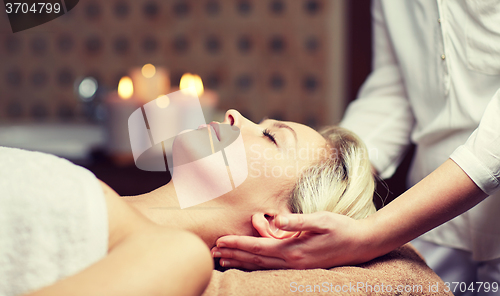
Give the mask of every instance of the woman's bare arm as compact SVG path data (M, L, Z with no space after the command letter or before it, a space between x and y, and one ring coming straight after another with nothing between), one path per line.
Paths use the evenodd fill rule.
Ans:
M119 198L117 194L106 185L102 183L108 208L109 232L109 251L106 257L77 274L62 280L50 286L30 294L28 296L89 295L117 296L138 295L200 295L208 284L213 269L213 265L208 248L200 238L195 235L185 231L169 229L154 224L141 215Z

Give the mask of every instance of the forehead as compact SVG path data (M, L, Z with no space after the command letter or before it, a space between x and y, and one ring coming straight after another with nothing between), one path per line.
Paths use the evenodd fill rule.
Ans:
M283 121L282 123L286 124L293 128L297 134L298 142L298 146L306 146L311 147L314 143L314 146L319 147L325 145L326 141L324 137L320 135L317 131L305 125L299 123L293 122Z

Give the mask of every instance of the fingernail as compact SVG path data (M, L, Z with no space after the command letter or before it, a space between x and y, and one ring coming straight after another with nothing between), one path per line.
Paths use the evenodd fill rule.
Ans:
M217 246L219 248L226 247L226 244L222 243L218 243Z
M289 219L287 217L281 216L280 215L279 220L280 227L284 227L288 225L289 221Z
M221 264L222 267L226 267L230 265L230 262L226 260L221 260L220 264Z
M222 253L221 255L221 252L214 252L212 253L213 257L221 257Z

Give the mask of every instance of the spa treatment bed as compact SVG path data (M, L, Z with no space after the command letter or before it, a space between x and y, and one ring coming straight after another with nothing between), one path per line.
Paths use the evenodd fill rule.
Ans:
M444 283L426 264L421 257L409 243L383 256L366 263L355 266L347 266L328 269L294 270L264 270L248 272L235 269L230 269L222 272L217 270L213 271L211 282L202 296L229 295L304 295L453 295L447 288Z

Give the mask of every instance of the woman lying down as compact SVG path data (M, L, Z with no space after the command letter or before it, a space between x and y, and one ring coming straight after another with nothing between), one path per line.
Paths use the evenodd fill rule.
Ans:
M248 176L243 183L231 191L215 199L181 210L173 182L144 195L122 198L87 170L55 156L11 148L0 148L0 295L51 295L104 295L108 296L145 295L200 295L210 280L213 262L209 251L219 237L230 234L262 236L279 238L294 237L302 234L275 231L274 218L279 213L310 213L318 211L329 211L360 219L376 212L372 201L374 182L365 147L358 138L347 130L335 127L327 128L321 134L306 126L297 123L266 120L258 124L253 123L234 110L228 110L223 124L239 127L246 152ZM185 146L186 150L198 148Z

